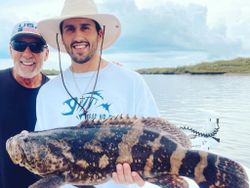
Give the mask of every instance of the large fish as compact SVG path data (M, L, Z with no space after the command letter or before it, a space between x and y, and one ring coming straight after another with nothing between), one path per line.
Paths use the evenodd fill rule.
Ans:
M55 188L67 183L80 186L87 185L96 185L108 181L115 170L117 164L126 162L130 164L133 171L137 171L145 180L164 188L187 188L188 184L182 176L193 179L201 188L249 188L247 175L241 165L227 158L203 151L190 150L190 140L181 130L165 120L158 118L139 118L117 117L101 121L85 121L77 126L47 130L38 132L30 132L25 131L9 139L6 144L7 150L13 162L22 166L34 173L43 177L40 180L29 187L34 188Z

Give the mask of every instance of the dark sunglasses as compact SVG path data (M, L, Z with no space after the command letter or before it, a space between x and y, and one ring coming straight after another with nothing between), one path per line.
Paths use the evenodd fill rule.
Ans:
M44 48L48 47L47 46L40 42L32 42L16 41L12 41L11 44L12 48L17 51L20 52L24 52L27 47L29 47L32 53L39 53L43 52Z

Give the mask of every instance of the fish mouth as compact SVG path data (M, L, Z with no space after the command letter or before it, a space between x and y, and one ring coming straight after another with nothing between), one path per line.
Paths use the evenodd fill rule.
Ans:
M24 151L22 147L22 143L21 145L20 142L19 136L21 135L16 135L16 136L9 138L6 142L6 149L10 157L13 162L13 163L17 164L22 165L26 159L25 160L25 155Z

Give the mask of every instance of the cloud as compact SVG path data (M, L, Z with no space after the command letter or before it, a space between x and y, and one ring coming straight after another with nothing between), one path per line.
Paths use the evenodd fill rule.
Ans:
M14 0L10 1L2 1L1 4L0 21L1 25L0 36L0 58L5 58L9 57L8 47L10 36L11 38L12 29L17 23L25 20L36 21L53 16L58 15L60 11L63 4L63 1L59 0L47 1L49 0L40 1L36 1L34 4L34 0L27 0L20 2L22 1L17 0Z
M242 12L240 17L233 12L234 0L227 0L229 1L223 10L223 2L225 5L225 0L220 1L219 6L215 6L217 1L213 0L209 1L191 0L160 0L155 3L155 0L96 0L98 3L98 9L103 12L114 14L119 18L122 24L122 33L116 44L110 49L104 52L109 58L112 54L116 57L128 60L127 58L121 58L133 53L132 58L137 55L142 58L142 54L150 54L144 57L151 58L151 61L163 61L165 53L165 59L168 59L169 54L175 54L181 56L180 51L186 57L186 53L199 55L197 59L204 56L204 60L211 59L232 58L244 54L249 54L250 48L250 37L248 37L250 30L250 21L242 3L236 7ZM36 21L54 16L59 15L63 5L63 0L55 0L51 1L47 0L36 2L32 0L26 0L22 2L15 0L10 1L4 1L1 5L0 21L2 26L0 32L0 57L4 58L8 57L8 46L11 30L16 23L27 19ZM221 11L229 16L220 15Z
M134 1L128 0L124 0L122 6L118 0L105 0L101 8L106 11L115 13L120 19L122 23L122 35L116 46L116 49L127 51L152 52L175 50L173 51L199 51L208 53L209 56L230 56L240 51L242 47L241 41L227 37L227 30L226 26L221 25L216 28L209 28L207 24L207 9L205 6L194 4L185 5L185 6L171 2L166 2L159 7L139 9L136 5Z

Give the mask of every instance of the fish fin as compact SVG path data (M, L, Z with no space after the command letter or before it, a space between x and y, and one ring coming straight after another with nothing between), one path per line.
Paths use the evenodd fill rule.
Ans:
M64 184L65 184L64 178L60 176L54 175L49 175L47 176L46 176L42 178L33 184L28 187L31 188L46 188L44 187L49 188L58 188Z
M103 121L102 120L98 120L97 118L97 120L93 119L89 120L88 118L87 120L85 120L81 122L76 126L79 128L97 128L98 126L98 129L100 125Z
M160 133L170 138L185 148L191 148L191 142L188 136L179 128L169 122L165 119L156 117L145 117L147 118L141 117L142 118L132 117L132 118L128 116L118 115L119 116L115 116L102 120L97 119L95 120L85 120L81 122L81 123L76 126L79 128L120 128L120 126L131 127L137 127L141 128L144 127L144 128L154 132Z
M147 181L151 183L155 184L163 188L188 188L189 186L187 181L183 178L181 176L168 174L161 174L163 175L158 175L154 177L147 177L146 180Z
M113 127L117 127L116 128L120 126L121 125L131 125L135 122L134 121L138 119L136 118L129 118L129 116L124 116L120 115L116 116L110 117L106 119L88 119L81 122L76 126L79 128L100 128L102 125L102 128L108 127L107 128ZM137 125L132 125L134 126L136 126Z
M178 172L183 176L188 177L192 179L201 187L222 188L220 187L227 188L249 188L249 184L247 175L243 167L238 163L228 158L211 153L204 151L193 150L189 150L186 154L185 158L182 159L182 164Z
M189 137L179 128L167 120L163 118L155 117L148 117L146 118L141 118L141 120L142 124L146 125L146 128L151 130L154 131L161 133L161 135L166 136L169 138L170 138L181 145L182 147L187 148L191 148L191 142Z

